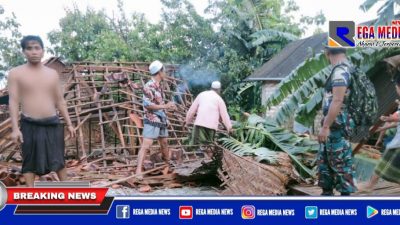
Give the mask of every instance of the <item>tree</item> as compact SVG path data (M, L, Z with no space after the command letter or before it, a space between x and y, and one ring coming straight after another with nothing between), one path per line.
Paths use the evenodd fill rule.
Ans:
M186 0L161 0L162 4L164 5L160 23L161 28L160 33L161 57L170 60L174 63L179 63L185 65L195 61L197 65L204 63L214 52L218 48L220 44L209 20L199 15L192 4Z
M182 65L180 75L189 82L192 93L196 94L208 87L212 80L218 79L222 81L224 89L223 96L230 106L236 110L257 111L261 105L260 83L242 83L243 79L250 75L253 71L271 58L287 44L302 35L303 29L290 14L299 9L293 1L275 0L222 0L212 1L206 11L207 17L199 15L192 4L187 0L162 0L163 8L160 22L156 24L150 24L142 14L125 15L122 1L118 0L118 12L111 17L107 16L103 11L96 11L89 8L84 12L76 7L67 10L66 16L60 20L60 30L52 31L48 36L52 45L51 52L63 56L70 61L96 60L141 61L151 61L157 59L165 62L178 64ZM308 21L314 22L318 20L311 17Z
M400 4L400 0L385 0L385 3L379 8L377 12L379 17L378 18L375 24L378 25L389 25L394 18L395 12L395 6ZM375 5L378 3L378 0L365 0L365 2L359 7L365 12L369 10Z
M293 18L288 16L292 11L296 9L290 0L286 8L284 8L285 4L284 0L238 0L230 1L220 0L215 2L208 7L208 12L214 15L213 22L215 26L220 27L220 31L223 36L227 37L226 41L229 47L246 54L248 57L252 58L251 64L257 65L268 60L274 54L291 41L296 40L302 32L297 24L293 22Z
M140 13L134 13L128 16L124 13L124 6L122 0L117 0L118 4L118 11L113 18L108 17L108 20L112 26L113 30L118 36L122 38L129 49L129 60L140 61L151 61L158 57L161 49L160 44L160 35L163 28L158 24L152 24L146 20L144 14Z
M57 31L53 31L48 34L48 39L53 46L50 50L51 54L62 56L68 61L100 60L98 52L98 49L106 49L107 44L103 43L108 40L109 40L111 27L106 18L106 15L104 11L96 11L88 7L83 13L76 5L71 9L66 9L66 16L60 20L60 24L61 30ZM119 49L125 46L118 46ZM110 49L112 54L114 49ZM102 53L101 56L107 55Z
M6 71L13 67L24 63L24 59L22 55L20 50L19 41L22 36L18 29L20 25L17 21L14 13L11 14L11 16L6 16L4 8L0 4L0 89L4 87L6 83Z
M224 87L228 87L224 90L224 95L232 107L231 107L231 114L235 111L249 111L260 112L264 111L261 105L261 92L260 83L242 83L243 79L250 75L253 71L271 58L290 42L297 39L303 32L298 23L294 22L294 18L289 14L299 9L293 1L273 0L219 0L213 2L206 10L212 17L213 27L217 28L218 39L222 43L217 60L213 61L215 68L220 72Z
M271 58L291 41L296 40L303 31L300 25L294 22L294 18L290 14L299 8L293 1L273 0L224 0L212 1L206 10L207 18L200 16L189 1L163 0L163 11L161 25L160 57L165 60L184 65L185 69L181 71L181 75L191 83L191 92L195 94L208 87L212 79L221 79L224 89L223 96L231 107L231 112L243 110L248 111L261 111L260 83L242 83L243 79L250 75L253 71ZM324 20L310 17L311 23L324 23ZM186 69L188 65L192 69ZM203 76L200 80L198 75Z
M84 11L75 6L71 9L66 9L66 16L60 20L60 30L54 30L47 35L52 46L49 50L52 54L64 57L68 61L151 61L157 56L160 50L160 32L162 27L159 25L151 25L145 18L143 14L132 14L131 17L126 16L123 10L123 6L122 1L118 1L118 11L113 17L109 17L104 10L97 11L93 9L88 8Z
M324 14L323 15L322 11L321 11L316 14L316 15L312 17L310 16L306 16L302 15L301 19L300 17L300 22L305 24L310 25L314 24L318 27L314 30L314 32L312 33L317 34L325 32L322 30L321 26L325 24L326 20L326 18ZM303 29L307 29L305 26Z

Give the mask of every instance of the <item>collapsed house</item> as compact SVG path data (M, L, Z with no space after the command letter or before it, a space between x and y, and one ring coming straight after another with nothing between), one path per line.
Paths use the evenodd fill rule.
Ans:
M73 139L65 138L67 164L70 180L91 180L94 186L108 186L121 183L127 186L136 187L141 184L157 183L157 185L178 186L175 182L175 174L165 168L158 153L159 145L154 145L151 150L151 155L145 164L146 170L145 174L152 174L151 180L131 183L129 179L123 182L118 180L131 176L136 166L136 157L142 142L143 115L142 98L142 88L149 78L148 63L97 63L81 62L66 66L56 59L45 61L47 66L55 68L59 73L69 114L77 133L77 137ZM196 172L192 171L204 164L195 164L196 168L192 168L195 161L204 160L204 151L186 151L188 145L186 140L189 135L189 130L182 125L188 108L192 101L192 96L186 87L185 82L175 77L177 66L167 64L166 71L169 75L163 83L163 89L167 101L174 101L178 108L175 112L166 112L170 123L168 128L170 136L168 140L172 159L179 161L180 168L191 168L190 176ZM0 153L5 161L20 161L19 146L13 144L9 137L11 133L11 119L9 118L7 106L3 106L2 119L0 126ZM14 179L19 181L9 185L25 184L22 176L17 179L14 175ZM3 98L8 93L3 90ZM6 176L3 169L2 179ZM19 171L15 166L11 170ZM57 179L50 176L45 179Z
M82 180L91 181L92 186L100 186L117 188L122 187L136 188L144 192L156 189L182 187L186 182L191 185L197 180L210 175L217 176L221 179L223 190L222 194L233 194L282 195L287 193L286 186L289 180L288 175L281 171L282 165L265 165L245 157L238 156L218 145L208 146L197 146L189 145L190 130L183 125L187 111L193 101L193 97L189 91L186 83L179 78L177 65L166 65L165 69L168 76L162 84L166 100L175 102L179 110L167 112L169 137L168 139L171 156L175 163L171 168L164 164L158 151L160 146L156 144L152 146L150 155L145 162L144 179L136 179L135 171L137 155L142 142L143 115L142 96L142 88L149 78L148 63L79 62L66 65L57 58L51 58L45 62L45 65L54 69L59 73L69 114L78 135L72 139L65 137L66 155L66 163L69 179L76 181ZM13 144L9 138L11 131L11 121L9 117L7 105L3 104L1 113L0 128L0 178L7 186L24 185L25 181L20 172L20 165L21 159L19 146ZM215 154L212 159L208 159L204 153L205 148L212 148ZM286 166L285 170L293 172L293 168L288 157L283 155ZM39 178L43 180L58 180L54 173ZM2 93L1 98L9 98L6 88Z
M66 163L69 179L76 181L91 181L92 186L100 186L116 188L125 187L137 189L144 192L158 189L183 187L211 175L217 175L220 179L221 194L232 195L277 195L296 194L309 194L303 186L292 186L297 182L313 185L312 181L302 180L294 167L294 157L284 152L275 153L276 162L263 162L253 156L237 154L220 145L204 146L193 146L189 144L190 128L182 127L187 111L193 100L186 83L181 78L176 65L166 65L167 79L162 83L166 100L175 102L179 110L166 112L170 123L168 129L170 136L168 140L172 159L176 162L171 168L165 165L159 154L159 145L153 145L150 154L145 163L144 179L136 179L135 173L137 154L141 146L143 122L142 88L149 78L148 63L82 62L65 65L57 57L46 61L46 65L54 69L59 73L69 114L77 132L76 138L70 139L66 136ZM8 110L8 91L3 89L0 96L3 101L0 110L0 178L7 186L24 185L25 181L20 172L21 159L19 146L13 144L9 138L11 131L11 126ZM316 152L303 152L296 155L297 159L312 167ZM393 92L377 91L380 98L389 97L382 104L392 103L394 97ZM381 154L373 149L369 151L362 147L361 154L379 158ZM212 148L215 153L214 159L207 159L203 148ZM385 81L382 90L389 90L390 79L379 79L375 82ZM288 141L294 138L284 133L273 134L272 130L266 130L276 137L288 137ZM53 173L40 178L44 180L57 180ZM382 66L400 61L393 58L385 60ZM289 142L281 147L289 150L293 143ZM382 109L391 111L389 104Z

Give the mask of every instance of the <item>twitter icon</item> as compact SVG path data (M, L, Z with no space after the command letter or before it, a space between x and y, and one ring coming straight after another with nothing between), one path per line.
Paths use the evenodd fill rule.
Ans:
M316 206L306 206L305 209L305 218L308 219L317 219L318 217L318 207Z

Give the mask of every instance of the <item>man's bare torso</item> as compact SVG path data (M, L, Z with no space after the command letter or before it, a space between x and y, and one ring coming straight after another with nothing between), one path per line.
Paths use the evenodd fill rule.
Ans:
M43 118L52 116L56 115L56 94L58 82L58 75L56 71L45 66L41 66L37 68L33 68L26 65L21 65L23 66L16 67L13 72L15 73L16 81L18 87L18 91L22 108L22 112L27 116L34 118Z

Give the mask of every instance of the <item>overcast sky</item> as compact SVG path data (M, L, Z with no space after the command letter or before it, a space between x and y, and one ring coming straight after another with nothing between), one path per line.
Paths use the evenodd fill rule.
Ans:
M59 28L58 22L65 14L64 8L70 8L75 4L83 8L89 6L96 9L106 9L107 13L111 15L113 11L117 11L117 0L0 0L0 4L4 7L7 13L13 12L16 14L18 22L21 24L20 30L23 35L32 34L40 35L45 41L45 45L49 44L46 38L49 31ZM364 0L295 0L300 8L297 16L303 15L314 16L321 10L325 14L327 21L332 20L353 20L357 23L369 20L376 18L377 6L373 8L366 14L358 8ZM149 21L155 23L160 19L161 9L161 4L159 0L124 0L125 10L128 15L134 12L143 12ZM191 0L198 12L202 14L205 8L208 4L208 0ZM311 35L314 28L310 28L305 36ZM328 23L326 23L322 30L328 31Z

